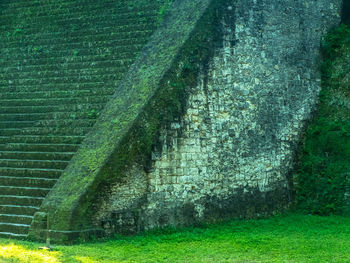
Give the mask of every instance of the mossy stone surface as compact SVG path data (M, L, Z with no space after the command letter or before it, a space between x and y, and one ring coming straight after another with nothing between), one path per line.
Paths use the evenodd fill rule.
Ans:
M43 203L41 210L50 214L51 230L56 231L78 231L90 228L89 215L89 208L96 195L100 186L116 180L122 176L125 169L134 161L143 162L147 159L161 124L181 113L183 105L183 92L181 83L171 83L171 77L181 73L176 71L184 46L188 49L194 49L191 37L214 1L208 0L178 0L170 7L168 15L164 17L162 23L116 90L115 94L108 104L90 133L58 182ZM204 28L210 25L211 21L207 20ZM197 35L204 40L209 37Z
M350 80L350 26L342 25L326 35L323 45L323 49L324 61L322 67L322 90L320 96L320 102L318 110L314 118L307 129L302 150L300 154L298 169L295 182L296 198L297 207L307 213L320 214L350 214L350 160L350 94L349 90Z

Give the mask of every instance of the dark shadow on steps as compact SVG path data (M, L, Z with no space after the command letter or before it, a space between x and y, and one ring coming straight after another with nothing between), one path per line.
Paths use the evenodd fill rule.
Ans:
M342 15L342 22L346 24L350 25L350 0L344 0L343 4Z

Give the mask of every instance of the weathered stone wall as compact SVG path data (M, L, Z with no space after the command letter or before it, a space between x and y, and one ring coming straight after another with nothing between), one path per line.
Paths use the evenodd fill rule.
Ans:
M228 217L248 217L269 213L288 206L290 201L288 182L288 177L293 165L293 155L306 121L316 106L320 89L320 78L318 68L320 58L319 49L321 37L333 26L340 22L341 0L322 0L318 1L304 0L238 0L227 2L223 11L221 25L222 38L211 61L203 66L198 78L198 85L190 90L185 116L163 128L160 138L162 147L152 153L153 167L146 171L140 166L136 165L128 171L129 175L113 186L110 196L103 201L95 218L96 225L103 221L103 226L107 233L139 230L168 225L178 225L196 222L202 220L216 220Z

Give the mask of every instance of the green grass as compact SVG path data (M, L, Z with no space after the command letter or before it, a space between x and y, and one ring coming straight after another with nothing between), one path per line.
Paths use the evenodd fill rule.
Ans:
M243 221L237 220L218 225L209 225L196 228L187 228L179 230L170 229L150 232L135 237L116 237L115 239L103 240L70 246L57 246L53 252L37 250L42 244L28 242L0 239L0 262L80 262L84 263L99 262L213 262L310 262L350 262L350 218L335 216L324 217L307 215L290 214L264 219Z

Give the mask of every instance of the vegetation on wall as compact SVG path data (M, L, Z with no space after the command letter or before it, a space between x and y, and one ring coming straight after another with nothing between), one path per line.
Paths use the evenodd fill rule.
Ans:
M295 185L297 207L305 212L322 215L335 213L340 214L350 214L350 27L346 25L341 25L326 36L322 44L323 61L322 68L322 90L320 96L320 102L317 114L307 129L300 158L298 163L298 167Z

